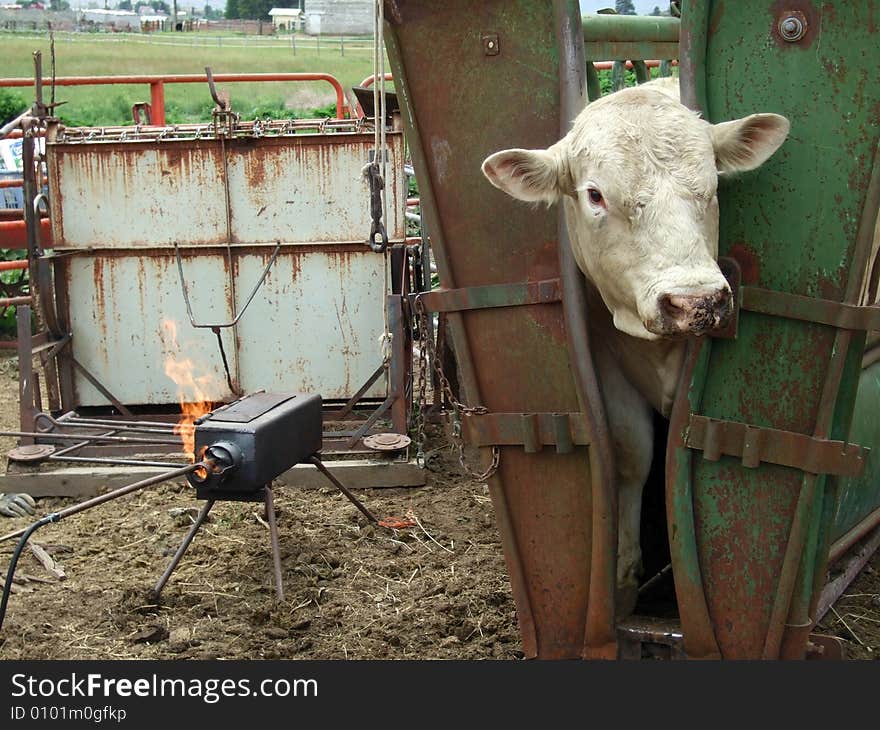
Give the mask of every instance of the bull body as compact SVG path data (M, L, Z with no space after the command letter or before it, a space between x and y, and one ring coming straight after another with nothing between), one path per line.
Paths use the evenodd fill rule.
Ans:
M769 158L784 141L790 128L787 119L775 114L758 114L713 126L680 103L677 80L665 79L611 94L586 106L564 138L546 150L511 149L498 152L485 159L482 170L491 183L515 198L532 203L562 203L575 260L587 279L589 316L594 359L614 448L619 508L618 581L618 614L632 612L642 565L639 536L642 492L653 458L653 409L668 418L681 370L687 337L702 336L727 323L733 310L732 293L717 264L718 240L717 175L752 170Z

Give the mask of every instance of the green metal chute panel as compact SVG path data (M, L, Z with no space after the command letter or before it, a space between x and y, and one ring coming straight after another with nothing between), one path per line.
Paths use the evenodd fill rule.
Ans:
M869 461L864 473L859 477L845 480L840 487L831 539L835 541L845 539L848 532L867 520L871 524L876 524L880 519L880 478L880 443L880 363L874 363L865 369L860 378L857 398L853 414L850 438L855 442L873 447L878 452Z
M667 464L671 548L686 651L692 656L735 658L803 657L816 599L824 577L839 477L822 466L822 440L848 440L865 333L817 323L816 310L835 311L832 302L856 302L876 212L875 154L880 134L878 123L880 40L872 3L750 0L731 4L719 0L684 6L681 35L683 101L699 108L711 123L761 112L783 113L791 122L791 134L780 150L758 170L720 183L721 228L720 255L738 260L743 280L738 340L716 340L692 347L688 370L672 419ZM693 415L751 426L742 446L745 457L713 453L693 445ZM764 428L804 435L808 440L786 455L798 465L780 465L778 457L754 460L746 453L756 448L769 455L780 442ZM825 300L821 306L791 305L803 319L782 316L765 291Z
M560 300L502 306L493 287L561 279L558 211L518 203L489 185L480 171L482 161L492 152L511 147L538 148L555 143L567 121L562 110L584 103L584 66L569 60L582 46L579 10L576 2L400 0L386 3L386 42L420 187L422 206L443 290L459 290L459 305L448 315L464 401L487 407L489 415L468 417L465 433L499 415L508 424L528 413L549 424L556 414L574 414L591 432L595 418L583 415L576 373L583 362L569 359L567 305ZM608 485L591 455L600 447L594 435L570 443L528 448L500 437L500 469L489 482L516 603L526 657L566 658L615 655L613 594L615 547L614 516L606 501L601 540L594 525L598 512L595 484Z

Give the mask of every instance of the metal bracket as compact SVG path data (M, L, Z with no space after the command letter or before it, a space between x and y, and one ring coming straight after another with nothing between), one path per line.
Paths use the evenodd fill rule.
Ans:
M827 325L842 329L867 331L880 330L880 306L859 306L835 301L797 295L744 285L741 289L741 308L753 312Z
M463 434L466 444L478 446L522 445L526 453L537 453L546 445L555 445L558 454L571 453L575 446L581 446L590 444L585 418L582 413L487 413L483 414L468 414L462 420Z
M442 289L418 295L427 311L440 312L447 312L491 308L553 303L562 300L562 290L559 278L532 282L467 287L455 289Z
M856 477L862 475L870 449L853 444L822 439L799 433L710 418L691 414L685 444L690 448L703 451L704 458L709 461L718 461L723 454L740 458L744 467L756 468L763 462L796 468L812 474L827 474Z

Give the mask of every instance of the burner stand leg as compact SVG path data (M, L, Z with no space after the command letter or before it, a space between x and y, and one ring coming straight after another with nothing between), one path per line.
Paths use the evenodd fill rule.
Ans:
M188 548L193 539L203 523L214 504L215 500L208 500L203 507L189 531L163 574L152 590L150 595L157 599Z
M270 485L266 485L265 490L265 505L267 521L269 525L276 593L278 602L283 602L284 598L281 563L280 549L275 515L274 500L273 493Z

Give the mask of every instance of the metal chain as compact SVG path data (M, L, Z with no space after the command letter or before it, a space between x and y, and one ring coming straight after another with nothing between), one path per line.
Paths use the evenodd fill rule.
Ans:
M467 464L464 453L465 444L462 435L462 415L483 415L489 412L485 406L467 406L456 399L450 383L443 370L441 362L435 350L433 341L426 334L429 330L427 325L428 314L420 294L414 298L415 313L421 337L422 345L419 349L418 365L418 413L416 420L417 463L424 467L425 420L428 362L429 356L433 363L433 367L442 391L452 408L453 413L452 436L453 442L457 449L460 464L465 474L477 481L485 481L495 474L500 465L500 447L492 446L492 460L489 466L481 473L474 472Z

